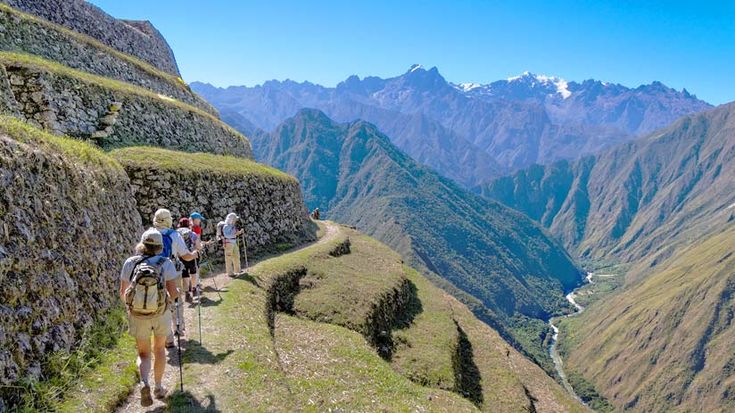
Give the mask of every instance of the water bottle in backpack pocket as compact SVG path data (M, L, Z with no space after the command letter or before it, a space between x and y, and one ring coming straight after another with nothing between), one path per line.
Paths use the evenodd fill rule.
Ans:
M158 256L159 257L144 257L137 263L132 272L130 280L131 284L125 291L125 301L132 315L142 318L149 317L153 317L161 314L165 311L167 298L162 272L162 268L166 258Z

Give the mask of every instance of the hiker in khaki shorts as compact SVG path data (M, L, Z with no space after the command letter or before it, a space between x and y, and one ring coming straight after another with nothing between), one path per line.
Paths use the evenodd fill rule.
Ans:
M152 227L143 233L141 241L135 248L136 254L126 260L120 274L120 295L127 308L129 327L129 334L135 338L138 354L137 363L141 379L141 404L145 407L152 405L151 391L149 381L149 375L151 367L151 335L153 335L154 377L155 387L154 394L157 399L166 398L166 391L161 384L166 364L166 353L165 349L166 339L170 331L172 313L169 309L170 302L178 297L176 282L177 273L173 264L168 258L159 256L163 248L162 234Z

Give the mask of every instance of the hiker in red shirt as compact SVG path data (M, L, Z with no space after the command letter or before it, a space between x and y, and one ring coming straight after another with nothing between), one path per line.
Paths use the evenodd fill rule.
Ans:
M191 230L195 232L200 239L201 239L202 231L202 221L206 220L204 216L201 214L197 212L193 212L190 216L191 220Z

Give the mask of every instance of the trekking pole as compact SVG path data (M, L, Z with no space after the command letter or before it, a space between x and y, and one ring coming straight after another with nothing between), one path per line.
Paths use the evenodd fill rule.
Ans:
M200 346L202 345L202 328L201 307L201 275L198 276L196 290L198 298L198 304L197 302L199 320Z
M179 306L180 306L179 298L176 298L175 303L177 316L176 321L176 331L175 333L177 340L178 357L180 374L180 389L183 394L183 390L184 392L183 383L183 361L181 353L180 321L180 317L178 317Z
M222 297L221 296L220 291L216 283L216 273L215 275L214 272L211 262L211 258L207 252L206 255L207 259L206 260L209 273L214 275L211 278L213 282L216 291L219 297L220 301L222 301Z

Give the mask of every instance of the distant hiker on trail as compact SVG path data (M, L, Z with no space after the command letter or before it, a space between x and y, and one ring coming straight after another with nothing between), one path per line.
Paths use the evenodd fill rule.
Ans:
M224 250L225 262L225 271L228 275L233 276L241 272L240 255L238 240L238 237L243 233L242 229L238 230L236 226L239 217L234 213L230 213L223 222L218 223L217 230L218 228L218 238L222 241Z
M162 385L162 380L166 364L165 343L171 327L170 301L178 298L176 283L177 274L173 263L168 259L159 255L163 249L163 236L158 230L151 228L143 233L140 243L136 247L136 254L125 261L120 274L120 295L127 308L129 327L129 334L135 338L138 354L137 363L141 380L141 404L145 407L152 405L149 377L151 366L151 353L154 358L154 379L155 387L154 394L157 399L166 398L166 392ZM153 351L151 352L151 334L153 335Z
M198 212L194 212L190 215L191 223L191 228L200 238L201 240L202 232L202 222L206 220L206 219L203 215Z
M182 271L183 290L185 293L185 298L187 302L192 302L195 291L195 287L197 284L198 262L199 258L189 261L182 261L183 266ZM191 228L191 222L189 218L184 217L179 220L177 231L184 241L188 250L197 252L197 254L204 248L200 238Z
M320 213L319 208L315 208L312 212L312 218L315 220L319 220L320 218Z
M154 215L153 224L156 229L160 231L163 239L163 249L160 255L170 259L174 262L178 276L177 281L177 285L179 292L183 291L183 285L181 276L182 262L194 260L198 255L196 251L190 251L179 233L172 228L173 221L170 211L166 209L158 209ZM166 347L171 348L175 347L174 338L175 333L182 334L185 332L185 327L183 313L183 306L175 306L174 319L172 323L172 330L167 340ZM181 331L175 331L176 320L180 323Z

